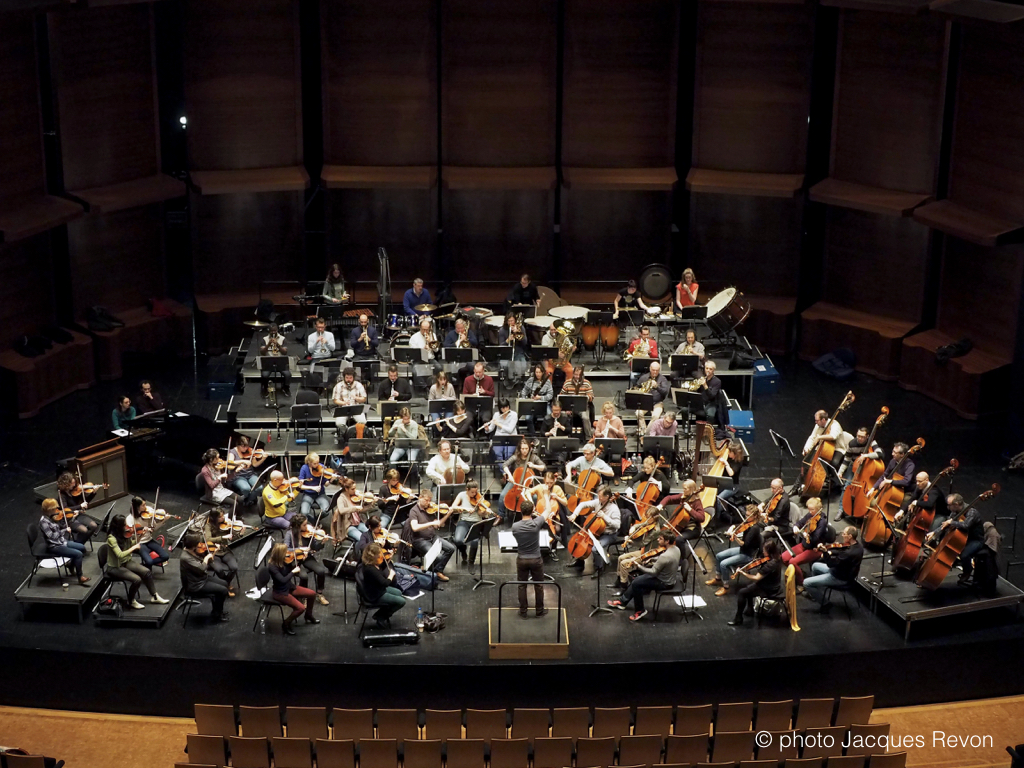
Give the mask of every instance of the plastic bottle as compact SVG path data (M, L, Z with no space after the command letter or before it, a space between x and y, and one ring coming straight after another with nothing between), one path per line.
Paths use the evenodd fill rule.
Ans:
M424 616L422 606L417 610L416 623L417 631L421 633L424 631Z
M261 617L260 624L260 634L265 636L266 632L266 620L265 616Z

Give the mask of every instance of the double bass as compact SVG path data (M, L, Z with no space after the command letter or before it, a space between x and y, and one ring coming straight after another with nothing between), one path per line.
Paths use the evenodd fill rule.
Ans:
M854 462L852 468L852 479L844 490L842 500L842 510L850 518L862 518L867 514L869 503L867 495L879 477L884 473L885 464L882 460L871 458L867 455L871 450L877 430L885 423L890 412L888 407L883 406L868 437L864 455L859 456Z
M895 546L892 561L893 568L908 570L913 568L916 563L926 537L934 520L935 508L925 509L919 505L907 524L906 531ZM952 475L960 465L956 459L952 459L949 466L941 471L928 485L921 495L922 500L931 491L941 478Z
M818 444L809 455L808 459L804 461L805 469L801 479L803 489L801 495L806 497L819 495L827 478L826 470L821 466L821 460L831 463L835 453L835 446L833 442L821 439ZM850 390L844 398L835 412L828 421L823 430L823 435L828 435L839 414L850 406L855 400L854 394Z
M870 504L862 530L862 539L864 543L876 546L886 546L891 536L889 528L882 519L882 515L892 525L903 503L906 490L891 484L876 494L870 493L868 499ZM918 438L915 445L910 447L895 468L891 477L893 481L906 479L901 470L907 460L926 446L923 438Z
M939 587L952 568L967 542L967 533L957 529L947 530L939 544L921 566L915 579L915 585L925 589L934 590ZM980 502L992 498L1002 490L998 484L992 484L991 488L978 496L975 500L968 504L954 517L948 518L954 522L962 520L969 510Z

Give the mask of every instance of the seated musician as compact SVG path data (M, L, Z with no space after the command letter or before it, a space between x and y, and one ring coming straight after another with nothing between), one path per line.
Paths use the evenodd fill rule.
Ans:
M474 564L476 557L479 541L476 537L466 546L466 542L471 527L493 514L489 507L481 506L487 502L479 490L479 483L475 480L471 480L466 483L465 490L458 494L451 507L452 512L459 512L459 520L453 535L453 542L460 555L462 563Z
M367 403L366 391L362 383L355 380L355 368L347 367L342 372L333 390L331 400L334 406L351 406ZM343 430L349 422L366 424L366 417L364 413L358 413L353 416L339 416L335 418L335 424L340 438Z
M626 434L625 429L621 418L616 413L614 402L610 400L606 400L601 407L601 415L593 424L592 438L595 440L611 438L620 439L626 439Z
M147 525L144 514L149 514L150 510L142 497L134 496L131 502L131 511L127 518L128 526L142 526L142 531L137 538L140 545L139 551L142 564L151 569L156 566L165 564L170 558L170 554L153 536L154 530L151 524Z
M476 348L478 345L478 340L474 332L468 328L464 319L460 318L456 321L453 329L446 334L443 345L446 348Z
M750 570L739 569L737 575L740 582L737 592L737 610L733 620L727 623L731 626L742 626L745 615L754 616L755 597L774 599L781 595L783 588L783 566L779 554L781 548L776 540L770 539L764 542L762 552L765 562L759 566Z
M286 481L284 474L277 470L271 472L269 481L263 490L264 514L263 521L266 526L284 530L288 528L291 520L297 512L293 507L289 508L299 492L297 487Z
M473 375L466 378L463 383L462 391L463 395L483 396L494 397L495 393L494 381L492 377L485 373L485 364L481 361L474 363Z
M719 411L725 407L720 401L720 397L722 390L722 380L715 375L717 367L713 361L707 360L704 365L704 376L697 380L702 397L702 406L705 420L717 427L724 427L725 423L724 414Z
M66 518L74 541L84 543L95 533L99 526L99 522L81 511L89 508L89 504L98 491L94 488L83 488L79 483L78 477L70 472L62 472L57 481L58 497L59 504L77 514Z
M411 386L408 380L400 378L398 366L393 363L388 365L387 376L378 384L377 395L378 401L402 402L411 400L413 395Z
M843 587L852 585L858 576L864 552L863 546L858 540L858 530L852 526L847 526L842 532L841 543L830 545L819 545L818 549L824 554L821 560L811 564L811 576L804 579L805 595L821 605L821 612L828 612L832 603L823 603L826 589L834 587Z
M641 558L655 546L660 535L660 527L661 521L657 519L662 510L657 505L653 505L648 509L644 518L631 525L616 564L617 576L614 595L617 597L622 595L629 583L634 567ZM672 540L676 538L673 533Z
M724 520L729 524L735 524L741 522L740 513L730 501L740 492L739 481L744 461L743 446L739 440L730 440L726 457L717 457L716 462L722 465L722 475L731 478L733 482L731 487L719 487L716 495L715 510L716 518Z
M420 440L420 425L411 419L411 410L407 407L403 407L400 412L400 419L391 425L388 436L388 441L394 443L395 440ZM389 463L394 464L408 457L409 463L416 463L420 458L421 448L404 448L395 446L389 458Z
M839 474L844 480L848 481L852 479L852 471L855 460L861 456L866 456L870 459L881 461L884 459L884 452L876 440L872 440L869 447L868 442L870 431L867 427L859 427L853 439L848 442Z
M546 348L552 348L560 346L560 340L559 335L554 324L551 324L541 340L540 346Z
M307 342L306 346L308 355L314 360L319 360L331 358L336 350L336 344L334 336L332 332L326 330L326 320L318 316L315 321L315 329L307 338Z
M559 400L554 400L551 404L551 409L550 413L544 420L542 427L543 434L547 437L569 437L572 424L570 416L562 411L562 407Z
M238 442L228 450L228 458L229 464L233 469L226 480L226 485L240 495L240 501L245 505L255 504L258 495L257 491L260 469L266 459L265 451L261 449L254 451L247 436L242 435L238 438Z
M834 453L831 463L837 470L841 465L845 455L846 443L843 430L837 419L833 419L829 426L829 414L823 410L817 410L814 416L815 426L806 441L803 450L803 455L805 459L813 453L821 442L831 442L834 446Z
M695 280L695 275L693 269L687 268L683 271L681 281L675 286L675 298L674 302L677 310L696 305L698 298L699 285Z
M517 315L509 314L506 318L505 325L498 331L499 345L513 347L512 361L517 362L525 362L531 345L525 329Z
M413 490L404 486L401 481L399 472L395 469L390 469L385 472L382 484L378 494L380 500L378 504L379 512L379 519L382 526L388 527L400 508L406 506L416 497Z
M434 381L428 391L428 399L432 404L431 415L440 420L451 418L454 414L454 405L458 399L454 388L450 381L448 373L442 370L435 374ZM435 436L441 436L440 423L434 425Z
M506 297L505 308L506 313L515 305L531 305L535 307L539 305L540 298L537 286L531 282L531 278L529 274L524 273L521 277L519 282L514 286Z
M144 584L151 595L150 602L154 604L165 604L170 602L157 593L151 570L132 559L133 553L141 548L139 543L130 541L126 530L127 524L126 515L118 514L112 517L108 528L106 574L111 580L128 582L128 602L131 608L139 610L144 609L145 605L138 601L137 595Z
M426 467L425 474L437 485L449 484L445 477L445 473L449 472L453 478L458 467L468 474L471 468L462 458L452 451L452 445L446 438L438 442L438 453L431 458Z
M770 485L771 495L768 500L758 505L758 510L765 515L766 525L782 532L789 532L791 525L791 500L789 494L785 492L784 484L781 478L774 478Z
M647 430L646 435L654 437L660 437L665 436L674 437L677 431L676 412L665 410L662 415L662 418L651 422Z
M648 614L643 604L645 595L653 591L662 591L670 589L675 585L679 574L681 552L675 542L675 535L667 529L660 532L658 536L657 547L662 550L655 561L651 566L646 566L641 563L634 563L632 568L640 572L632 581L619 598L606 601L610 607L625 610L630 602L634 602L635 612L628 618L635 623Z
M877 479L872 489L876 494L886 489L891 485L901 489L906 493L913 484L916 467L912 457L906 457L908 447L905 443L899 442L893 445L890 459L883 474ZM898 472L904 479L896 479L892 476Z
M906 516L908 522L913 519L915 513L919 510L935 510L929 532L939 529L948 517L948 513L945 510L945 499L941 491L937 488L927 489L930 482L930 476L925 472L918 472L915 477L915 486L912 492L906 494L901 505L901 509L897 512L894 519L897 524L901 523Z
M65 520L65 513L55 499L45 499L42 503L42 515L39 521L39 530L46 542L48 553L56 557L63 557L70 561L70 567L74 570L80 584L85 585L91 580L83 574L83 561L86 550L85 544L75 541L69 540L70 531Z
M423 350L422 354L424 361L433 361L440 348L440 340L437 336L434 330L432 321L428 318L424 318L420 320L418 331L410 337L409 344L411 348Z
M639 378L636 388L652 394L654 403L651 415L652 420L657 420L661 415L664 407L663 403L669 395L670 383L668 379L661 374L661 365L658 361L654 361L650 364L649 371ZM642 420L643 411L637 411L638 420Z
M301 482L300 513L307 518L314 503L318 506L322 513L327 512L330 506L330 500L326 492L326 486L330 478L334 476L334 472L329 472L321 465L318 454L314 452L306 456L298 476Z
M763 538L763 519L756 505L747 505L746 510L746 520L756 520L740 534L734 534L734 528L730 528L727 534L733 546L722 550L716 554L715 574L713 578L705 582L707 586L720 586L715 595L721 597L728 593L732 583L731 578L735 569L750 562L761 549Z
M361 552L361 561L357 571L357 579L364 596L370 603L379 606L373 615L376 629L385 629L389 626L390 618L399 610L405 607L407 600L397 586L396 573L390 562L386 560L383 548L378 543L371 543Z
M349 295L346 290L344 277L339 265L335 262L331 266L326 276L322 290L322 297L327 303L336 305L344 303L348 301Z
M379 336L376 329L370 325L368 315L360 314L357 326L350 332L349 347L355 357L363 359L375 357L380 341Z
M437 530L445 524L452 513L450 509L439 508L432 503L432 494L430 490L421 490L416 504L411 508L408 523L410 530L412 549L421 557L426 555L434 545L435 539L441 542L441 550L429 569L435 573L438 580L443 581L450 580L443 570L456 550L455 545L445 539L438 537Z
M211 620L215 622L225 622L229 620L229 615L224 609L226 598L234 595L229 590L230 581L222 578L215 570L216 557L201 546L205 541L199 533L190 532L185 535L179 564L182 579L188 596L195 598L209 597L212 602Z
M510 437L518 434L518 414L511 409L511 404L507 398L501 398L498 402L498 412L492 415L491 419L481 429L486 432L491 433L496 437ZM496 445L491 448L496 462L504 462L515 450L510 446Z
M926 542L934 543L950 530L959 530L966 535L967 541L958 558L962 571L957 583L962 586L970 583L974 569L973 558L985 545L985 535L984 524L978 510L972 507L964 513L965 503L960 493L947 495L946 501L950 517L935 530L927 535Z
M585 368L582 364L573 368L571 377L566 380L558 394L559 398L566 395L575 396L587 396L588 402L589 414L572 413L574 424L581 427L583 434L584 440L589 440L592 434L592 405L594 397L593 388L589 380L585 379Z
M687 328L685 335L685 339L676 349L674 355L689 355L696 356L703 361L706 355L706 351L704 345L696 339L696 334L694 328Z
M670 489L670 483L668 479L658 466L656 459L649 455L644 458L641 466L627 488L626 494L631 497L639 485L653 481L659 491L653 503L657 505L658 500L667 495Z
M425 289L423 280L418 277L414 279L412 287L405 292L403 299L403 308L406 315L414 316L420 314L415 308L420 305L432 303L429 291Z
M328 605L329 601L324 594L327 571L326 567L317 559L317 553L323 549L324 545L322 541L318 541L314 535L313 527L309 522L305 514L300 513L293 518L289 527L284 536L284 544L290 550L298 550L305 554L302 558L296 557L297 561L301 560L301 567L304 572L299 578L299 585L307 588L309 580L308 575L313 575L315 585L316 599L321 605Z
M797 541L790 551L782 552L781 557L784 565L793 564L796 568L796 574L797 584L802 584L804 576L800 566L818 561L821 557L821 552L818 548L818 544L831 544L835 539L835 532L828 523L822 510L821 498L813 497L807 500L806 513L798 522L792 526L792 531ZM809 532L810 522L816 519L814 530Z
M595 515L605 523L605 530L597 539L605 554L601 555L595 546L592 551L594 570L592 578L599 578L608 564L607 549L617 538L621 522L621 511L612 499L612 491L608 485L600 485L597 490L595 497L589 501L583 502L577 505L575 512L568 516L569 521L577 520L581 526L592 510ZM578 559L567 566L582 568L585 564L582 559Z
M210 562L210 568L227 586L227 597L236 597L231 585L237 575L239 568L237 560L230 548L234 536L234 532L231 525L226 518L225 511L222 507L215 507L209 510L204 526L204 538L208 545L216 548L213 558Z
M152 383L148 380L143 380L140 384L140 390L134 400L134 404L137 414L143 415L154 412L164 410L165 408L162 398L154 389Z
M320 620L314 618L315 591L295 584L293 577L300 573L300 568L293 558L290 563L287 545L282 543L274 545L268 558L268 569L272 582L272 598L277 602L293 609L282 624L282 632L287 635L295 635L293 625L301 615L305 614L304 619L306 624L319 624Z
M560 474L549 470L544 473L544 481L533 486L526 491L527 496L532 499L536 509L547 518L557 516L558 538L564 549L568 543L569 531L567 499L564 490L559 482ZM557 561L556 547L552 544L550 548L550 556L553 561Z
M223 463L217 448L210 448L202 455L203 465L200 472L207 489L207 495L211 497L216 504L220 504L233 498L235 494L225 486L224 482L227 478L226 464Z
M682 548L684 541L694 541L699 537L706 518L706 514L696 482L688 477L681 486L680 493L662 498L658 505L659 512L677 504L688 514L688 520L683 526L677 526L676 544ZM664 516L670 519L675 516L674 511Z
M379 543L383 540L383 532L380 518L376 515L371 515L366 522L367 530L362 533L358 541L353 545L352 550L356 557L360 558L365 550L370 544Z
M127 396L120 396L117 400L117 405L112 412L111 417L114 431L121 429L126 430L130 427L130 422L136 418L137 414L135 407L131 403L131 399Z
M505 499L514 486L514 474L517 470L526 468L531 469L535 473L543 473L546 468L539 456L534 453L530 442L524 438L519 441L514 450L502 464L502 475L506 483L499 497L497 513L501 521L511 524L513 515L511 515L505 505ZM525 491L521 487L520 492Z
M347 538L353 542L358 541L360 537L367 529L365 521L373 512L374 500L372 495L364 496L358 492L355 480L349 476L341 479L341 489L336 497L336 505L332 516L331 527L331 534L337 546Z
M613 319L617 320L622 309L628 310L639 309L647 312L648 307L645 305L639 292L635 280L630 279L627 283L626 287L618 291L615 296L613 304L614 308Z
M582 447L582 455L568 462L565 466L565 477L567 482L574 483L573 471L581 473L587 470L593 470L603 477L610 479L614 477L614 470L601 458L596 455L596 446L592 443L585 443Z
M543 364L537 363L533 367L531 376L526 380L520 393L520 399L530 399L550 403L553 397L552 384L548 374L547 370Z
M473 431L473 420L466 412L465 404L459 400L455 400L452 405L454 415L438 424L439 437L444 439L459 440L466 440L471 439Z
M633 339L627 347L624 357L632 365L631 361L634 357L639 358L658 358L657 346L657 341L651 337L650 328L645 325L640 327L639 332L639 336ZM639 372L631 370L629 382L629 388L633 390L642 374Z

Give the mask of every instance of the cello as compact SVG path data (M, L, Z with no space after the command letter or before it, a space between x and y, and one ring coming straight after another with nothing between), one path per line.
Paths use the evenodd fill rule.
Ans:
M536 477L534 472L529 466L538 441L533 441L530 445L530 450L523 465L517 468L512 475L513 486L506 495L504 505L507 510L513 513L520 513L523 499L523 491L527 486L528 481ZM517 445L516 452L518 458L519 448Z
M869 507L862 530L863 543L878 546L886 546L891 536L890 528L881 519L883 515L890 524L894 523L895 516L900 510L905 494L905 490L892 483L875 495L873 491L868 495ZM909 458L919 452L925 445L924 438L918 438L915 445L909 448L895 468L891 477L893 481L905 479L900 470Z
M577 476L576 490L568 499L567 505L570 512L575 512L577 506L581 503L591 500L593 497L593 490L601 483L602 477L595 469L586 469ZM595 454L595 458L600 456L603 452L604 448L603 444L599 445Z
M805 469L801 480L803 488L801 495L806 497L819 495L827 478L826 471L821 465L821 460L831 462L835 453L835 446L833 442L821 439L813 450L809 459L804 461ZM828 435L839 414L845 410L854 402L855 397L849 390L836 411L827 422L821 435Z
M861 455L854 462L852 468L852 480L844 490L842 500L842 510L849 518L863 518L867 513L869 505L867 494L880 476L884 473L885 465L883 461L871 458L867 455ZM870 453L876 432L886 421L890 411L888 407L883 406L868 437L865 451Z
M939 544L921 566L915 579L915 585L925 589L934 590L939 587L952 568L967 542L967 532L955 529L946 532ZM975 505L984 500L990 499L999 493L1001 489L998 484L992 484L990 490L985 491L953 517L948 518L952 522L959 522Z
M582 524L577 524L579 529L569 538L567 550L571 557L578 560L582 560L589 556L593 549L594 539L599 538L605 531L607 526L603 518L598 515L600 509L596 508L589 513ZM614 494L609 503L618 498L620 494Z
M934 519L936 508L926 509L919 505L907 524L906 531L894 548L892 563L894 569L912 569L916 563L920 552ZM948 467L944 469L930 482L921 495L923 500L941 478L952 475L960 465L954 457Z

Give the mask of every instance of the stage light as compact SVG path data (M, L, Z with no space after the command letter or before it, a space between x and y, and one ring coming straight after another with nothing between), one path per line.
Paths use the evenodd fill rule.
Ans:
M187 117L183 115L179 118L179 122L181 126L183 129L187 127Z

